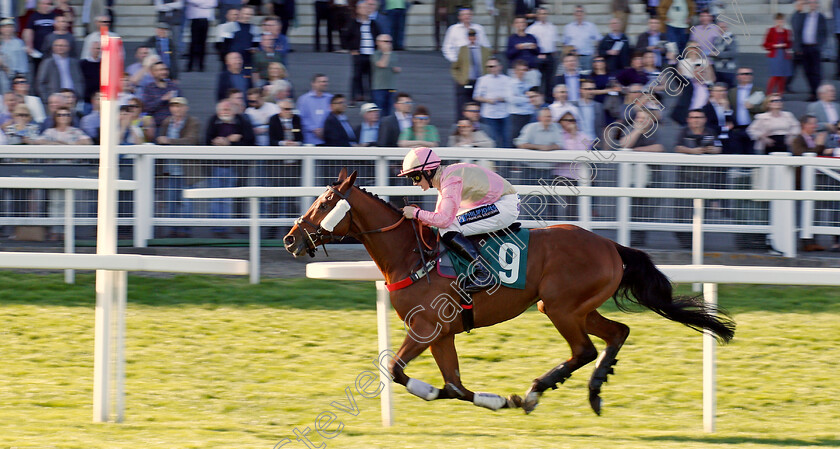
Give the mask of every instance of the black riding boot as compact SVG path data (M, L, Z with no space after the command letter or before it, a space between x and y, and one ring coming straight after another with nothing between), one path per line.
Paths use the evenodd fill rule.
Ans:
M459 232L450 231L443 236L442 241L446 247L470 263L475 268L468 275L462 287L465 292L470 294L479 292L493 285L492 276L487 268L485 267L479 251L473 243L469 239Z

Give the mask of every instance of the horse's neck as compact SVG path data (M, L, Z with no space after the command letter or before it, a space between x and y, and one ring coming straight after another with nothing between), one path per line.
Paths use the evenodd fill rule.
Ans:
M387 283L392 283L407 277L417 259L413 251L416 245L416 239L410 227L410 221L406 220L394 229L387 231L360 235L361 240L370 255L380 270L384 274ZM392 225L402 218L387 206L371 199L366 197L369 204L373 204L376 206L365 208L364 212L355 215L356 226L363 231L367 231L383 228Z

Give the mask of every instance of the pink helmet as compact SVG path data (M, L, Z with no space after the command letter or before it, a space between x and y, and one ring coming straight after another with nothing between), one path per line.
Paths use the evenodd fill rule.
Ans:
M402 166L402 170L397 176L405 176L412 172L433 170L441 165L441 158L433 152L429 147L415 147L405 157Z

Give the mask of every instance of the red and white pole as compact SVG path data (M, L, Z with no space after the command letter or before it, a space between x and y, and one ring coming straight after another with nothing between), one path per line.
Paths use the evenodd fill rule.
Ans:
M116 422L121 422L123 417L124 353L124 319L125 297L122 287L126 281L125 271L96 270L96 285L93 422L110 421L113 395ZM120 91L123 72L123 52L121 38L109 36L107 28L102 28L101 33L102 62L101 67L101 101L100 105L101 129L97 227L97 255L117 255L117 215L118 197L117 182L119 171L118 145L119 137L118 95Z

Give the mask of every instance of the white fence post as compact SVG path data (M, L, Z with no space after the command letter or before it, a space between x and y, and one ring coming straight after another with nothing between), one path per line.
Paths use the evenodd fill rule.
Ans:
M592 203L592 197L584 195L578 195L578 208L579 220L578 225L582 228L589 230L591 229ZM588 187L591 185L592 172L590 164L579 163L577 166L578 173L580 177L579 182L581 186Z
M113 381L115 386L114 391L115 396L114 400L115 408L115 421L119 423L124 420L125 402L125 333L126 325L125 321L127 302L127 271L114 271L114 294L113 298L114 302L113 306L111 310L112 315L111 319L114 326L113 332L114 338L113 358L114 362L113 372L114 376Z
M151 239L153 235L154 199L154 185L155 181L154 164L155 158L150 155L136 155L134 161L134 179L138 181L138 186L134 193L134 211L133 215L134 225L134 246L143 248L147 246L147 240Z
M617 197L617 206L616 215L618 224L617 239L618 243L625 246L629 246L630 242L630 230L629 226L630 218L630 206L631 200L628 196ZM618 162L618 187L622 188L626 188L630 187L633 168L633 164Z
M118 123L118 105L115 98L107 98L103 95L101 106L101 124L100 161L98 179L97 240L96 255L115 255L117 251L117 225L119 192L116 184L119 178ZM105 422L109 420L111 407L112 365L112 320L111 309L118 290L117 274L113 271L96 269L96 289L93 397L93 422Z
M301 159L301 187L314 187L315 169L315 158L308 157ZM299 204L299 214L301 215L306 212L309 205L314 201L314 197L301 197Z
M813 238L813 224L815 219L814 214L814 200L803 200L801 203L801 223L800 238L805 239ZM802 185L800 190L807 191L815 191L816 178L816 168L812 165L807 165L802 167L801 180ZM804 157L816 158L816 153L809 152L802 155Z
M250 284L258 284L260 281L260 237L261 239L259 222L260 218L260 199L255 197L249 198L250 212L250 228L249 232L250 242Z
M376 281L377 301L376 299L377 309L378 347L378 362L381 361L383 354L390 349L390 335L388 322L388 318L390 307L390 295L385 285L385 281ZM384 386L380 397L381 403L381 411L382 425L386 427L392 426L393 422L393 400L392 389L393 383L389 375L382 371L380 366L380 379Z
M65 253L74 253L75 241L75 226L74 222L75 210L75 197L73 189L64 189L65 213L65 238L64 243L65 249ZM69 284L73 284L75 280L75 270L71 269L67 269L65 272L65 283Z
M794 202L790 200L771 200L770 207L770 221L773 246L787 257L796 257L796 246L797 242L795 225L796 219ZM770 188L774 190L793 190L795 186L795 168L788 166L773 166L771 172L772 184ZM775 152L770 155L781 157L790 156L789 152Z
M377 186L389 186L389 169L388 160L383 156L376 158L375 165L375 177ZM386 202L390 201L390 196L384 196L382 197Z
M703 337L703 415L704 431L710 433L715 431L716 405L716 342L714 336L709 330L705 330ZM718 284L714 283L704 283L703 287L704 299L709 306L717 306L717 294Z
M704 199L693 199L693 206L692 231L692 264L697 265L703 265L704 245L703 232ZM692 286L692 290L696 292L700 292L700 284L695 282Z

